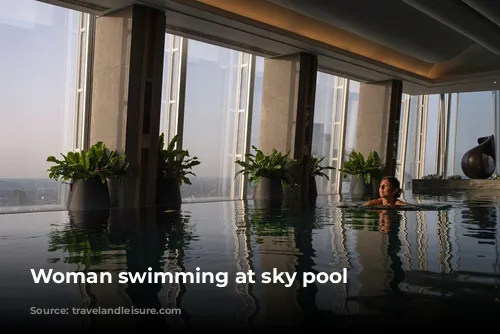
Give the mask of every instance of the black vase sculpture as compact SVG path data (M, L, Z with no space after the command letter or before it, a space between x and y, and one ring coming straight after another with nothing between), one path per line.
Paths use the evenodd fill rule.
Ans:
M478 145L465 153L461 161L461 168L465 175L471 179L488 179L495 171L496 164L495 163L495 139L493 134L492 136L478 138Z

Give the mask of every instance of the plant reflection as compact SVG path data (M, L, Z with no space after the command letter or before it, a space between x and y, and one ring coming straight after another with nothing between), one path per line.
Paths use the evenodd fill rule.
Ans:
M105 267L107 271L115 272L126 271L131 274L148 272L150 267L152 272L175 271L184 271L184 252L197 237L192 229L188 228L189 216L178 212L166 212L156 209L137 209L129 210L117 209L111 211L109 220L92 219L88 216L83 219L70 214L68 224L61 229L51 230L49 238L49 252L64 251L67 255L66 263L75 264L84 272L99 271ZM162 305L157 294L165 287L160 283L149 283L129 282L124 287L132 305L137 308L160 309ZM145 315L137 314L135 318L139 326L155 326L159 324L166 325L165 315ZM88 307L96 307L98 302L95 295L101 288L96 284L85 284L85 292L92 301ZM166 288L172 290L177 301L168 301L176 307L186 290L181 282L178 287L171 285ZM97 317L91 316L91 320L95 325ZM125 264L119 260L125 256ZM183 316L187 316L187 312L182 312Z

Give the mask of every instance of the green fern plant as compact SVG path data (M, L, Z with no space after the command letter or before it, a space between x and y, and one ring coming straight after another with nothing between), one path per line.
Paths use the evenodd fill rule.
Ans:
M376 151L370 151L366 160L362 153L353 150L349 155L348 153L349 160L345 161L342 168L337 170L343 173L343 177L346 177L347 175L351 175L357 178L362 177L364 180L365 184L370 184L373 176L378 176L385 167Z
M316 157L312 157L311 162L311 176L316 177L314 176L325 177L329 181L329 177L324 171L328 170L332 170L336 168L329 166L322 166L321 164L325 157L320 157L322 158Z
M249 176L249 181L257 185L262 178L279 179L287 186L292 187L296 185L293 179L292 172L293 166L299 162L299 161L290 157L290 152L284 154L273 149L271 153L266 155L260 150L254 146L252 146L256 153L254 154L250 153L245 155L247 157L246 161L241 160L237 160L234 162L243 168L235 175L243 174Z
M165 150L164 145L164 134L162 133L159 138L159 146L158 169L158 177L169 178L173 178L178 181L179 185L186 184L191 185L191 182L187 175L197 176L190 170L201 163L197 157L190 158L190 154L187 150L177 149L176 146L178 139L178 135L174 136Z
M98 142L85 151L68 152L66 155L61 153L62 161L53 156L49 156L46 161L56 164L48 169L49 174L49 178L57 180L61 179L63 182L71 180L100 178L101 182L106 183L107 178L119 178L128 172L129 164L125 161L126 155L117 151L108 150L103 142Z

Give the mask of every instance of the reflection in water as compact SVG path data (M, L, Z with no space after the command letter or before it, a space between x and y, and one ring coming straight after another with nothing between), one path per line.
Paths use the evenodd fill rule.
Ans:
M379 213L379 218L380 232L387 234L387 255L390 261L389 269L394 273L389 285L390 290L394 292L400 292L400 285L404 280L405 275L403 269L403 263L400 256L400 252L402 247L402 243L399 236L401 219L398 212L390 210L386 210Z
M158 295L162 289L162 283L132 282L122 286L118 285L118 272L122 270L134 275L149 272L163 272L168 263L167 271L184 271L183 260L184 251L191 241L196 239L192 232L185 228L186 222L189 222L189 216L182 216L177 212L166 213L161 210L149 209L147 210L112 210L107 221L95 216L82 220L70 215L69 226L62 230L56 230L51 232L49 251L63 250L68 253L68 263L76 264L84 272L92 271L96 272L103 271L114 272L113 283L118 291L127 295L130 302L111 304L102 305L99 295L108 293L102 284L83 284L82 290L90 301L86 307L92 308L101 307L133 306L134 308L159 310L163 307ZM165 316L160 314L134 314L134 325L138 327L168 327ZM167 287L175 300L166 300L170 307L175 307L185 291L184 283ZM91 315L89 329L98 328L101 321L109 326L109 316L103 317ZM110 299L117 299L112 294ZM189 315L183 311L184 316Z
M470 319L488 321L499 311L499 245L498 204L486 198L469 197L451 199L455 206L445 211L412 211L340 209L326 197L314 208L305 211L289 210L257 209L252 203L238 202L209 203L185 205L183 213L165 212L154 209L109 211L109 219L72 217L67 221L56 223L40 214L35 218L46 222L38 227L45 243L44 264L34 256L19 256L12 252L10 259L2 258L4 270L0 273L0 292L6 297L17 296L19 314L33 305L47 305L47 295L39 292L46 290L53 294L51 306L63 305L88 308L121 306L148 309L180 308L182 314L162 315L94 315L74 317L70 325L94 330L110 326L114 328L162 328L170 331L216 327L256 329L267 326L322 326L371 327L377 324L408 325L408 321L453 321L451 325ZM155 272L194 272L197 267L204 271L229 273L229 285L222 289L213 284L169 283L147 283L119 284L118 277L119 272L142 273L150 269ZM68 285L63 293L49 285L34 285L25 268L52 268L59 271L108 272L113 273L113 283ZM302 273L325 273L340 272L347 267L348 284L316 283L303 286ZM30 241L22 224L11 224L0 217L0 222L29 255L35 248L35 241ZM274 271L298 275L290 288L282 284L262 284L259 280L261 273ZM235 283L236 272L255 272L256 282ZM0 251L9 253L9 235L0 237ZM57 318L50 318L53 324L58 324Z
M483 203L473 202L472 205L467 207L462 210L462 222L468 231L465 235L471 237L476 238L484 242L493 244L496 237L497 215L497 209L494 207L489 207Z

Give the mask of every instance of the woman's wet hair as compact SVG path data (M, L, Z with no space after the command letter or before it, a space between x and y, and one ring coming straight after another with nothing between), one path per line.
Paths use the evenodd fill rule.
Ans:
M392 176L386 176L380 181L386 180L388 181L393 189L397 189L398 191L395 195L396 199L397 198L401 195L402 191L402 190L400 187L400 183L398 179L396 177Z

